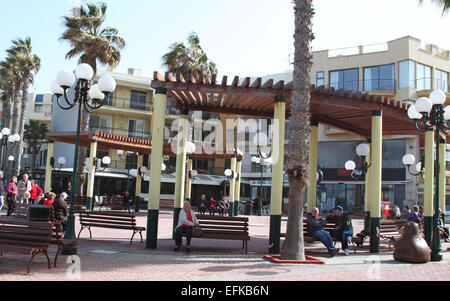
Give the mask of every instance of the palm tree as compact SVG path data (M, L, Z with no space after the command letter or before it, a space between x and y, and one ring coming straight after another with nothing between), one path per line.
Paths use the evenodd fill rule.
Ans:
M8 50L8 54L13 58L19 68L21 92L22 97L21 102L21 112L20 116L13 116L18 119L18 128L17 132L21 138L23 137L24 127L28 111L28 104L29 100L28 93L29 85L33 83L35 74L39 72L41 64L41 60L37 55L32 53L32 46L31 39L28 37L24 39L19 38L13 41L13 46ZM15 151L16 155L16 159L14 162L14 169L13 171L15 175L19 174L20 169L21 157L23 150L23 138L17 145Z
M290 122L291 126L290 137L290 143L288 147L289 156L288 161L288 171L290 192L289 193L289 208L286 238L285 249L281 254L281 259L298 260L305 260L305 256L303 240L303 224L304 192L309 180L308 169L309 153L310 121L310 114L309 110L310 100L310 73L312 64L311 43L314 38L312 30L312 18L314 14L312 0L294 0L295 25L294 44L295 48L294 55L294 63L293 88L291 98L291 113Z
M450 0L432 0L432 2L434 2L440 5L442 5L443 9L443 11L442 13L444 14L448 12L450 8ZM422 4L424 0L419 0L419 3Z
M94 70L94 78L97 72L97 62L103 65L107 65L112 68L116 67L119 63L121 59L121 52L126 46L125 40L118 36L118 30L110 27L103 27L106 17L107 5L104 3L95 4L89 3L85 6L81 6L76 16L65 16L63 24L66 29L60 38L61 41L67 41L72 48L66 55L66 59L71 59L79 56L79 62L91 65ZM84 182L84 172L87 153L87 147L79 147L77 173L79 176L78 187L74 188L79 195L81 192L81 187ZM83 110L81 121L81 131L88 131L89 119L89 114Z
M174 42L169 48L170 51L162 56L162 65L166 67L168 72L174 74L179 73L186 78L190 75L193 75L198 80L202 75L206 81L210 81L213 74L217 74L218 72L216 64L208 59L208 57L200 45L200 40L198 36L195 32L191 32L188 36L188 48L181 42ZM192 137L192 132L193 130L192 125L193 113L189 111L188 118L188 137Z
M11 118L12 112L12 107L14 91L14 68L10 65L8 61L2 61L0 64L0 90L1 94L0 99L2 102L2 111L1 128L10 127Z
M172 44L169 48L170 51L162 57L163 65L167 68L169 73L181 73L185 77L191 74L198 79L202 74L205 79L210 80L213 74L217 74L217 68L215 63L209 61L208 57L200 45L200 40L198 36L195 32L191 32L188 37L188 47L185 46L184 43L178 42Z
M23 139L28 145L31 151L32 158L31 159L31 168L33 171L36 167L36 156L39 152L42 144L46 141L46 133L48 132L48 128L46 124L40 122L35 120L30 120L29 124L24 125L24 129L25 127Z

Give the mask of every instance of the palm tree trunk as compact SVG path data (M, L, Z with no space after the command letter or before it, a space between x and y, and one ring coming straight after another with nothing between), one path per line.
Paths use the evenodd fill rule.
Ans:
M2 108L2 114L1 125L1 129L6 128L4 127L10 128L11 116L12 111L11 113L12 108L11 101L10 97L7 97L5 101L3 101Z
M287 228L285 249L281 254L281 259L288 260L305 260L303 233L303 214L305 189L308 183L308 173L310 126L310 115L309 111L310 97L310 74L312 63L311 47L310 44L314 38L312 31L312 18L314 14L312 4L312 0L295 0L294 4L295 20L295 31L294 40L295 51L293 85L294 83L291 99L291 113L290 122L291 126L289 150L288 171L290 187L289 200L289 213Z
M28 87L29 85L28 80L28 76L24 76L24 80L22 86L22 96L21 111L18 130L18 133L21 138L20 142L17 144L16 149L17 158L14 162L14 174L17 175L20 173L22 155L24 146L24 140L23 138L25 121L28 113L28 101L29 103L28 94Z

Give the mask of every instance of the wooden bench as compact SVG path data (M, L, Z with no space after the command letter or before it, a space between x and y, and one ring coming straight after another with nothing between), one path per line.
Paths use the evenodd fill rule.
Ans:
M174 209L174 199L160 199L160 208L163 209Z
M26 218L28 217L29 207L31 206L30 204L20 203L16 203L15 208L11 216L21 218Z
M81 212L79 216L81 228L77 239L79 239L81 233L86 227L90 233L90 237L92 240L92 235L91 228L96 227L116 229L123 230L133 230L133 234L129 243L132 244L135 233L139 233L141 237L141 242L143 242L142 231L145 231L145 227L138 227L136 224L136 218L134 214L125 213L101 212Z
M81 212L86 210L86 196L75 196L74 208L75 212ZM66 204L67 202L69 209L71 202L70 197L66 199Z
M8 253L17 253L27 255L31 255L31 258L27 266L27 273L29 274L31 270L31 266L36 255L43 252L46 256L48 261L48 267L50 270L51 266L50 259L48 255L48 249L50 246L52 230L52 223L48 222L31 222L18 218L4 218L0 218L0 255L3 256L3 252Z
M202 235L199 237L195 237L195 239L199 238L208 239L233 240L242 240L243 244L243 248L246 254L248 253L247 243L250 239L249 231L248 226L248 217L228 217L218 216L200 215L196 215L198 221L202 230Z
M311 243L320 241L320 240L312 236L308 231L307 218L303 218L303 232L304 242L306 242ZM331 234L335 227L335 223L328 223L328 221L323 229L327 231ZM280 237L286 238L286 232L282 232L281 234L280 232ZM332 241L336 243L336 242L341 240L334 237L332 237ZM283 243L282 249L284 249L285 243L285 239ZM287 219L282 220L287 222Z
M389 220L381 220L380 223L380 238L381 238L388 244L389 248L390 251L391 249L391 245L394 245L397 240L401 237L401 233L399 231L400 229L408 224L408 221L403 219L391 219Z
M116 211L118 210L120 211L125 210L125 207L123 203L123 197L118 195L110 198L109 204L110 210Z

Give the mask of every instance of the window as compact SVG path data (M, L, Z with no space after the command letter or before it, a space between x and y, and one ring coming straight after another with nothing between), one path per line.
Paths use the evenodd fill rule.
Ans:
M43 101L43 94L37 94L35 98L35 102L37 102L42 103Z
M410 60L406 60L399 63L399 87L400 89L405 88L415 88L415 80L416 76L415 69L415 62Z
M431 67L427 66L417 63L416 69L417 77L417 90L430 90L431 88Z
M335 89L338 90L340 89L349 90L356 92L358 91L358 69L351 69L347 70L343 70L335 71L330 72L330 87Z
M364 91L394 91L394 70L395 68L393 63L388 65L377 66L364 68Z
M92 115L91 114L89 123L91 129L96 130L107 133L111 133L112 131L112 118L113 117L109 116Z
M143 120L137 120L129 119L128 132L128 137L136 138L140 139L144 139L145 133L145 121Z
M43 106L41 105L35 104L35 110L34 108L35 113L42 113L43 111L42 112Z
M322 70L321 72L317 72L316 75L316 86L319 87L324 85L324 73Z
M147 93L142 91L138 91L132 90L131 93L130 108L135 109L141 110L145 110L146 109L146 105Z
M436 68L435 73L435 77L436 81L435 85L436 85L435 89L441 90L445 92L448 92L448 73L443 71L437 70Z

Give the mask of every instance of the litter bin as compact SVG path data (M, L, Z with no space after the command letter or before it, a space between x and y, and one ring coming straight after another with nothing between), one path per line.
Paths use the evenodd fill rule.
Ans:
M49 206L39 205L34 205L29 207L28 216L29 221L50 221L50 208Z

